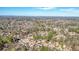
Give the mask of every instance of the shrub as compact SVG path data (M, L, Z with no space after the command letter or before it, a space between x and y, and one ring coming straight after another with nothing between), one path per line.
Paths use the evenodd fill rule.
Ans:
M5 44L11 44L12 42L12 36L11 35L5 36L0 35L0 50L2 50L3 49Z
M48 41L52 39L52 37L57 33L55 32L49 31L47 36L44 36L38 35L38 32L37 35L33 35L33 38L36 39L47 39Z
M33 35L33 38L36 39L43 39L43 36L39 35L35 35L37 36Z
M79 28L71 28L70 27L69 32L74 32L79 33Z
M50 31L48 33L47 39L48 41L52 39L52 38L56 33L53 31L54 32Z
M50 49L48 47L42 46L41 48L40 46L40 51L48 51Z

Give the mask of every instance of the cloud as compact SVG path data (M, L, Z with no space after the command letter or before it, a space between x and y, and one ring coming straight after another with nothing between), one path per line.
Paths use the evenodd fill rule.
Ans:
M79 9L75 8L63 8L59 9L59 10L64 13L67 13L70 14L68 13L73 14L79 14Z
M64 11L68 12L73 11L76 9L74 8L62 8L58 10L63 11Z
M50 10L56 7L40 7L36 9L46 10Z

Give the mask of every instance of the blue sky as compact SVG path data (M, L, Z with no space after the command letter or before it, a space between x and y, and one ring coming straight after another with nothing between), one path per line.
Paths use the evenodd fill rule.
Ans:
M8 15L6 16L10 15L9 16L15 15L13 16L79 16L79 7L0 7L0 15Z

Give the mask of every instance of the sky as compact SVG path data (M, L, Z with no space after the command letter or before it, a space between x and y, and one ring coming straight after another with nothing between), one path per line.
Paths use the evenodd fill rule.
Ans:
M79 7L0 7L0 15L2 16L6 15L7 16L79 16Z

